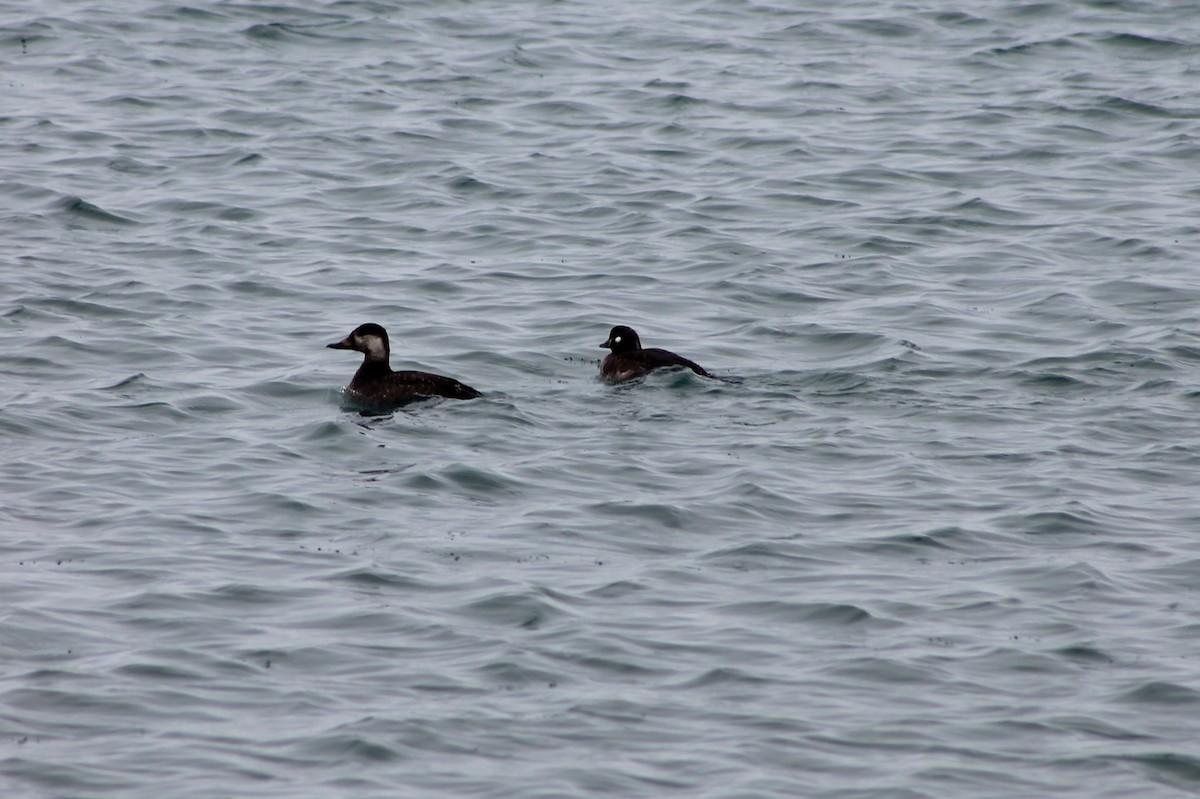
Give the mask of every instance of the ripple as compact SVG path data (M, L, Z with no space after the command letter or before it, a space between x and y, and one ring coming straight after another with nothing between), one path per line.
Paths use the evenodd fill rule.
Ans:
M756 618L778 622L804 623L815 622L837 626L856 625L875 618L864 609L852 605L832 603L797 603L773 601L775 602L751 602L728 605L722 610L739 615L752 616Z
M118 225L133 225L137 224L133 219L106 210L97 205L88 202L78 197L68 197L59 201L58 206L61 211L73 218L89 221L94 221Z
M544 599L525 593L500 593L474 601L457 609L457 613L469 619L486 623L490 625L509 626L527 629L538 629L562 615L560 611Z
M1181 705L1190 705L1200 701L1200 692L1190 687L1174 683L1162 681L1152 681L1133 688L1123 694L1122 701L1141 704L1162 704L1174 706Z
M896 795L1142 796L1194 790L1196 765L1173 743L1195 735L1195 605L1200 332L1193 108L1200 107L1188 19L1168 4L1118 2L972 5L971 13L868 3L834 9L784 4L553 4L535 9L405 4L157 5L140 16L96 3L50 3L10 25L4 114L5 266L0 269L1 558L9 793L66 796L496 795ZM340 407L352 364L323 357L323 344L367 318L394 330L396 365L454 370L489 391L485 403L426 403L371 417ZM598 342L614 321L627 321L741 383L666 373L617 389L597 382Z

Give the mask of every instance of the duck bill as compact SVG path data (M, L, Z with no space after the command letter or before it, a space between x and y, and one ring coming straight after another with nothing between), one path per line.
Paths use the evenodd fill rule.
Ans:
M327 348L336 349L353 349L353 345L351 341L350 336L338 342L327 344Z
M612 345L611 346L611 341L606 341L600 344L599 343L599 348L603 348L610 349Z

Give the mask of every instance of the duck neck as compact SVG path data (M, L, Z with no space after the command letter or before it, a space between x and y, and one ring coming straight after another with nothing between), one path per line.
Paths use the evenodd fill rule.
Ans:
M391 373L389 362L387 358L380 359L367 357L360 366L355 377L362 378L373 378L387 375Z

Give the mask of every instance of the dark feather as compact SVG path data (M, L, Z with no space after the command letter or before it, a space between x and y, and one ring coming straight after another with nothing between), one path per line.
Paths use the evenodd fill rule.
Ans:
M345 391L354 399L375 404L402 404L417 399L437 396L463 400L478 398L482 396L480 392L450 377L419 371L380 371L377 364L363 363Z
M643 377L658 368L684 367L703 377L719 379L694 362L675 353L659 348L642 348L637 332L626 326L616 326L610 332L608 340L599 346L612 350L611 354L605 357L601 366L601 376L604 380L616 383Z
M425 398L440 397L463 400L474 399L483 396L480 392L452 378L420 371L393 371L389 365L390 347L386 331L377 324L367 323L358 327L344 340L328 345L332 349L348 349L364 352L363 362L346 388L346 397L357 405L373 408L395 407Z

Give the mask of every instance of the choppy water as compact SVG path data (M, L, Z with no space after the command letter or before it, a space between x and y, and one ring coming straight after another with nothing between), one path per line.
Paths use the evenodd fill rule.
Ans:
M1189 796L1200 791L1200 121L1200 14L1172 2L775 3L736 2L196 2L0 4L0 232L0 664L0 788L6 797L1051 797ZM395 366L446 372L488 393L483 401L421 405L384 417L358 417L339 403L358 356L322 348L366 320L392 332ZM615 390L595 381L600 342L617 322L742 384L669 374Z

